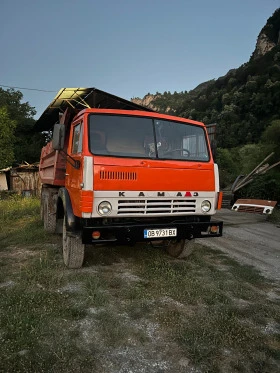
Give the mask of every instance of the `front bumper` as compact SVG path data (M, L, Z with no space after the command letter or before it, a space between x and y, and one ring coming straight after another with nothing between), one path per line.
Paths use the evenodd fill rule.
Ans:
M137 242L147 242L155 240L159 238L144 238L144 229L168 229L177 228L177 237L161 237L160 239L164 240L177 239L175 240L184 239L202 238L211 237L217 237L222 236L223 226L223 222L219 221L212 221L210 222L179 222L168 224L167 223L161 224L144 223L130 224L123 224L105 225L101 226L99 225L87 227L83 227L82 232L82 243L87 244L115 243L122 244L134 244ZM96 239L93 239L92 232L100 232L100 238ZM217 230L213 228L217 226Z

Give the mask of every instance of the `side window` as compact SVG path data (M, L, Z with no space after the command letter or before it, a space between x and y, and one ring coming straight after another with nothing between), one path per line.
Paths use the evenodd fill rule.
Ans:
M72 150L72 154L76 154L81 152L82 150L82 124L80 123L76 125L73 130L73 135Z

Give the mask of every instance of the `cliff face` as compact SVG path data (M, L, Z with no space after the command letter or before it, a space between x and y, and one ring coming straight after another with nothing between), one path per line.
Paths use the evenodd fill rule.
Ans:
M131 99L132 102L137 104L140 105L150 108L154 110L158 110L157 109L154 105L153 107L152 101L154 101L157 97L157 95L148 94L146 95L145 95L143 99L137 98L135 98Z
M257 43L253 56L254 59L260 57L264 55L277 45L276 43L272 42L266 34L262 33L258 36Z
M274 13L268 20L266 24L262 29L257 39L257 41L255 49L252 55L252 59L255 59L260 57L264 55L268 52L270 51L279 44L280 44L280 8L278 8Z
M162 110L157 106L154 104L158 98L159 100L162 95L160 94L152 95L154 94L146 94L143 99L137 98L135 98L131 99L131 101L139 105L144 106L156 111L160 112L169 113L171 109L169 106L165 107L164 110Z

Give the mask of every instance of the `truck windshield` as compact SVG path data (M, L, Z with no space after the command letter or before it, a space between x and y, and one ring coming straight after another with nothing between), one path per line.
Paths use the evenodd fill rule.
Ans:
M209 153L204 129L202 127L185 123L145 117L97 114L93 114L89 116L89 142L90 150L93 154L126 157L179 160L205 161L209 161Z

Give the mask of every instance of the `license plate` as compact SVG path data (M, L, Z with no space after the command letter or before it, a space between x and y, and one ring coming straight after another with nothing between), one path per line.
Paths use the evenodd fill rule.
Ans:
M176 237L177 235L177 228L172 228L168 229L168 228L166 229L145 229L144 232L144 238L151 238L168 237Z

